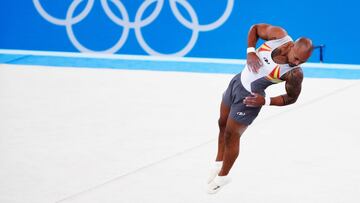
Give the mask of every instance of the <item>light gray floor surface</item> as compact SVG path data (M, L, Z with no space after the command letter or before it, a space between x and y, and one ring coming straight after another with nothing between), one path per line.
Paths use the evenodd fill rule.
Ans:
M318 203L345 202L360 202L360 111L359 104L360 80L316 79L305 78L301 96L296 104L285 107L264 107L257 120L250 126L241 139L240 156L231 172L232 182L216 195L207 195L204 190L208 172L216 153L217 123L221 96L233 75L100 69L58 68L7 65L1 64L0 69L0 203L47 203L51 202L76 203L220 203L241 202L252 203L267 202L285 203L294 202ZM284 93L284 84L269 88L268 95L275 96Z

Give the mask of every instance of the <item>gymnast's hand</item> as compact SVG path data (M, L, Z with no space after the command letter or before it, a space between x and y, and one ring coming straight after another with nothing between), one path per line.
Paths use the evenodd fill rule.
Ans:
M247 54L247 66L250 71L253 72L257 73L260 68L263 64L260 59L257 55L256 53L252 52L251 52Z
M243 101L244 105L245 103L247 107L259 107L264 105L265 103L265 98L261 95L256 93L252 93L252 95L250 96L245 97L245 99Z

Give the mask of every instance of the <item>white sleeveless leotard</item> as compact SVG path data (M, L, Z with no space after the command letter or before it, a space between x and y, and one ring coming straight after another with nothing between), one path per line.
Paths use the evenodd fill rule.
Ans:
M286 43L292 41L292 38L289 36L282 37L284 38L273 40L267 41L260 46L256 51L256 53L262 62L263 64L258 71L258 73L252 72L248 69L247 64L244 69L241 73L241 80L242 84L247 91L255 93L263 93L266 88L270 85L278 83L283 81L280 79L282 75L291 70L299 67L291 67L287 64L278 64L274 62L271 56L273 50Z

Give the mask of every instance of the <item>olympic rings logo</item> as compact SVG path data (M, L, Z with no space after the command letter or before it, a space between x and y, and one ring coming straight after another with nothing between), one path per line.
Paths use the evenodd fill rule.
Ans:
M128 13L123 3L119 0L110 0L120 12L122 18L116 16L109 6L108 0L99 0L106 15L116 24L123 27L122 34L116 43L111 47L105 50L99 51L95 51L88 48L81 44L76 37L73 30L73 25L74 25L82 21L89 14L93 7L95 0L87 0L84 10L74 17L74 13L76 9L83 0L74 0L68 8L65 19L60 19L52 16L44 9L39 0L33 0L33 4L40 15L49 22L61 26L65 26L67 34L72 44L81 52L91 52L114 53L121 49L128 37L130 29L134 29L137 40L144 51L151 55L160 55L183 56L190 52L196 43L200 32L206 32L220 27L229 17L233 8L234 0L228 0L224 13L215 21L211 23L203 25L199 23L198 17L195 11L191 5L187 0L169 0L172 12L178 21L184 26L192 31L192 34L190 39L184 48L174 53L168 54L161 53L151 48L145 40L141 31L142 27L146 26L153 22L159 15L164 5L164 0L144 0L137 11L134 22L130 22ZM187 20L181 13L177 7L177 3L181 4L189 14L191 21ZM156 3L154 11L147 17L143 19L144 12L152 3Z

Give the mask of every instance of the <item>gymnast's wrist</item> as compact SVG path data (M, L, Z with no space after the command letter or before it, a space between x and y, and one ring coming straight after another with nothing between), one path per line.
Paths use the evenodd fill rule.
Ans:
M265 101L264 105L266 106L270 106L271 104L271 98L268 96L266 96L264 97Z
M247 50L247 54L252 53L256 53L256 51L254 47L248 47Z

